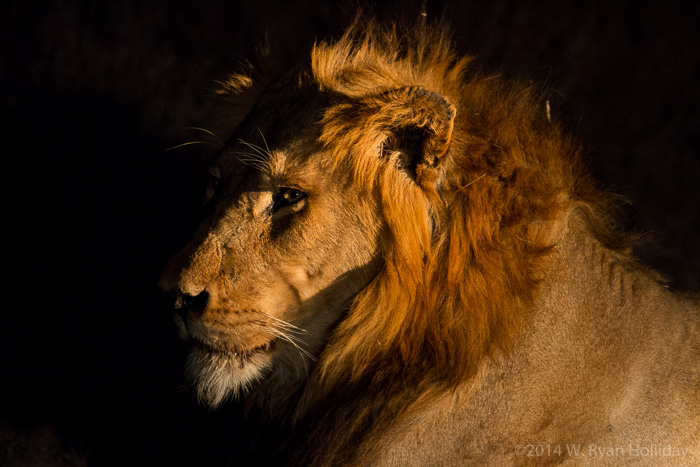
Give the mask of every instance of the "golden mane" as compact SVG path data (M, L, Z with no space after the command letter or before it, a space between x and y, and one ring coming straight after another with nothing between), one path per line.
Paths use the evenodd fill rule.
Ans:
M355 299L345 319L338 325L320 362L317 381L328 389L342 381L353 381L386 364L405 371L419 364L425 377L452 387L475 373L478 363L493 350L506 349L525 321L538 285L538 259L551 248L548 236L551 221L564 210L579 206L601 238L613 238L605 216L596 214L603 203L578 165L579 149L548 121L544 106L532 88L504 83L497 77L466 73L471 58L457 58L444 26L402 32L358 21L338 42L317 44L312 53L312 74L321 89L344 97L326 111L322 124L321 140L333 157L333 165L351 170L357 183L380 193L387 229L382 244L385 263L381 273ZM385 158L357 156L385 153L390 124L376 110L386 104L380 96L397 88L426 89L443 96L456 107L457 118L442 181L435 184L438 174L426 174L415 183L392 168ZM394 108L391 116L410 126L412 115L397 115Z

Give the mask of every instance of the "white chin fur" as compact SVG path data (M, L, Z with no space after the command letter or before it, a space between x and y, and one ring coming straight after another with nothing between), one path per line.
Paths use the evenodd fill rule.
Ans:
M194 348L188 358L186 368L188 379L194 383L198 399L204 404L213 409L220 405L223 401L230 397L236 398L242 392L246 392L253 383L261 378L270 364L271 357L263 353L258 353L249 358L246 363L241 366L240 359L220 353L211 352L201 348Z

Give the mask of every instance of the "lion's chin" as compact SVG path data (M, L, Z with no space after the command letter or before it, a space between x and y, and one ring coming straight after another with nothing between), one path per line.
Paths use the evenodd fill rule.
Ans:
M199 401L213 409L229 398L236 398L240 394L245 392L257 381L263 378L271 365L272 357L272 350L268 344L244 353L220 352L207 347L198 345L194 347L187 360L186 370L188 378L194 385Z

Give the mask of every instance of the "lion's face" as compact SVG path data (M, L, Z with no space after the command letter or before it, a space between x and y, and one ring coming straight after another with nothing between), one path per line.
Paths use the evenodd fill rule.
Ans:
M302 381L307 376L309 361L319 354L326 341L329 329L339 318L351 299L371 278L377 270L377 249L379 230L376 205L369 195L350 183L346 174L329 169L326 155L318 144L313 119L305 106L281 118L276 118L276 109L261 107L253 114L265 117L240 128L229 144L207 164L213 180L207 192L208 215L189 244L171 260L161 279L162 288L175 295L176 319L183 335L191 340L193 347L188 363L188 371L201 399L214 407L227 396L255 386L259 380L288 387L295 380ZM298 130L304 123L308 123L303 133Z

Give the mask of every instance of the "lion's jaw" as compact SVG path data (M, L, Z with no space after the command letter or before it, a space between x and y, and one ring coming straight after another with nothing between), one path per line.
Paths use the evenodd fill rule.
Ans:
M218 350L202 344L195 344L187 358L186 371L188 379L193 382L199 401L211 407L217 407L228 397L237 395L247 390L257 381L263 378L265 373L272 366L274 341L270 341L265 345L249 350L234 351L230 350Z

